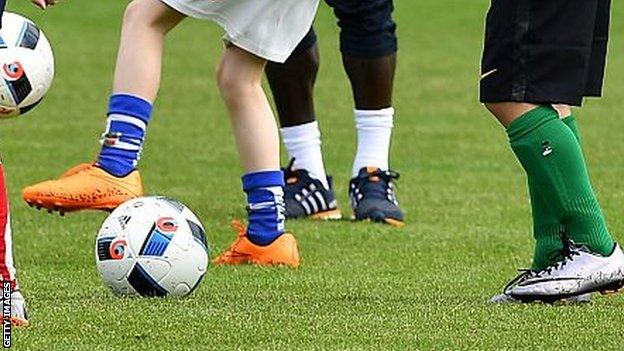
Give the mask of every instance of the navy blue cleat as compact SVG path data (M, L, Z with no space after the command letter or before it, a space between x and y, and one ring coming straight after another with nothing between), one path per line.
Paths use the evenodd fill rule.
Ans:
M317 179L312 178L307 170L303 169L294 170L292 167L294 159L292 159L288 167L283 169L285 182L284 199L286 210L286 218L290 219L299 218L306 218L325 220L341 219L342 217L333 189L332 180L331 176L327 178L330 188L326 189L324 185Z
M399 178L399 173L392 171L383 171L375 167L365 167L359 170L359 175L351 180L349 186L349 197L354 213L354 219L359 221L368 220L376 222L384 223L401 228L404 224L404 215L400 208L395 196L394 181Z

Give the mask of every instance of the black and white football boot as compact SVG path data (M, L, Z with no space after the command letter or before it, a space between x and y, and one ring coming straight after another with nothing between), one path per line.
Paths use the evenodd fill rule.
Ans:
M342 218L333 189L332 178L328 176L327 181L330 188L328 189L317 179L312 178L307 170L303 169L293 169L293 158L288 167L283 168L285 182L284 197L286 212L286 218L290 219L299 218L307 218L323 220L333 220Z
M400 208L395 194L394 181L399 178L399 173L389 170L383 171L375 167L365 167L360 170L358 176L350 180L349 189L349 196L354 215L354 219L358 221L370 220L376 222L384 223L395 226L400 227L404 226L404 215Z
M492 296L488 302L494 304L512 304L519 303L517 304L525 303L534 302L532 301L522 300L513 297L509 292L510 288L522 281L529 278L532 274L536 274L538 272L528 269L521 269L519 275L506 285L502 293ZM579 295L574 296L556 301L546 301L551 303L558 302L574 304L591 303L591 294L589 293Z
M584 246L568 242L562 259L550 266L540 271L527 270L510 282L504 290L504 294L522 302L530 302L537 301L552 303L562 300L578 299L594 292L605 294L615 293L624 287L624 254L617 243L609 256L603 256L592 252Z

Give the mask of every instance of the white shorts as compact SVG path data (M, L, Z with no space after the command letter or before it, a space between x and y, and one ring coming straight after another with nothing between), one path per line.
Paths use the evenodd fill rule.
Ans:
M318 6L319 0L159 0L175 10L187 16L216 21L226 32L225 39L238 47L267 60L277 62L284 62L290 55L311 27Z

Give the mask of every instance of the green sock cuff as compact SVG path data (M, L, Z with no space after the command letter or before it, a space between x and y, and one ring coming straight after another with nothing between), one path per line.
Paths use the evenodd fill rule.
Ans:
M576 118L574 114L571 114L571 115L564 117L561 120L569 127L576 125Z
M547 122L559 118L556 110L549 106L540 106L528 112L514 120L507 128L507 133L510 140L512 142L522 137Z
M580 142L580 136L576 118L572 113L571 115L561 119L566 125L574 134L578 142L579 140Z

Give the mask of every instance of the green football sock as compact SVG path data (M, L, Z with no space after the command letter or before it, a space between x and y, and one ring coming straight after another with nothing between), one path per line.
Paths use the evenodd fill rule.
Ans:
M533 260L532 269L537 270L543 269L560 259L563 251L563 244L561 234L565 231L565 227L561 224L556 216L551 210L546 201L540 194L536 187L535 182L529 178L528 183L533 219L533 233L536 241ZM561 119L574 134L577 140L580 140L576 119L573 115Z
M513 150L526 172L534 189L544 201L542 205L550 209L559 223L565 225L568 237L578 244L583 244L596 253L607 255L612 252L614 244L605 222L600 206L592 189L581 149L573 132L559 119L555 110L549 107L539 107L516 119L507 129L511 146ZM554 239L552 229L545 231L538 241L551 248ZM537 261L550 259L537 252L540 257Z
M529 178L528 184L532 211L533 223L533 233L535 240L535 245L532 269L537 270L541 270L555 262L562 256L563 248L563 242L560 235L564 231L564 227L548 205L546 201L540 193L534 181Z

